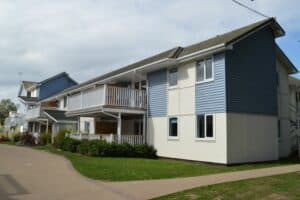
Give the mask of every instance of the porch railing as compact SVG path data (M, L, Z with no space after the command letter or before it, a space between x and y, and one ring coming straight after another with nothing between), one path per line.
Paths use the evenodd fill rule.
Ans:
M86 139L89 140L104 140L110 143L113 142L118 142L118 136L115 134L70 134L69 137L73 139L80 140ZM127 143L132 145L145 144L145 138L141 135L121 135L120 141L122 144Z

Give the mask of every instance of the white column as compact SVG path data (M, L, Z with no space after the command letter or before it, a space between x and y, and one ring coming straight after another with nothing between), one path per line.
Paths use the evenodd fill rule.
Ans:
M80 117L78 117L78 124L77 122L78 127L76 128L78 128L77 133L80 134Z
M144 114L143 117L143 142L146 143L146 114Z
M121 125L122 127L121 120L121 113L118 113L117 124L117 132L118 142L120 145L121 141Z

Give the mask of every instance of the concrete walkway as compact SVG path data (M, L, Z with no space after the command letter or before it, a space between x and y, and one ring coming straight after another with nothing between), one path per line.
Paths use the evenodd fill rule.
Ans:
M0 200L7 200L20 199L29 200L45 200L49 199L64 200L109 199L107 200L122 199L148 199L176 192L195 187L213 184L252 178L300 171L300 165L293 165L263 169L234 172L187 178L181 178L162 180L139 181L121 182L107 182L92 180L84 177L77 173L72 167L69 161L60 156L28 148L5 145L0 145Z

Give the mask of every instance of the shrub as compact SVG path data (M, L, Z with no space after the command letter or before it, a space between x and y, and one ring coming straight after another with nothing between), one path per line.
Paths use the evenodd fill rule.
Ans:
M24 133L21 137L21 140L24 145L28 145L31 146L36 144L36 139L33 135L28 133Z
M62 150L72 152L77 152L77 148L80 144L80 141L67 137L65 138L61 141L62 148L61 146L61 148Z
M9 138L5 136L0 134L0 142L5 142L9 141Z
M63 149L62 148L62 143L66 136L66 134L70 133L70 130L68 129L60 129L56 136L54 138L54 143L53 145L57 148Z
M85 140L82 140L80 144L78 146L78 152L83 155L88 155L89 150L89 146L90 142L88 140L84 139Z
M43 133L40 135L39 142L41 145L46 145L50 143L51 141L51 133Z
M136 155L138 157L153 158L157 158L157 154L155 153L157 153L156 149L152 146L146 145L147 144L144 144L140 145L136 145L134 146Z
M19 133L15 133L12 138L13 142L19 142L21 139L21 134Z

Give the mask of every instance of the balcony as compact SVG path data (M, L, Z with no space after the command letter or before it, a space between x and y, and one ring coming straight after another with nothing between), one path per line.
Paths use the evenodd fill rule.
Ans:
M147 99L145 90L141 90L129 88L110 86L102 85L73 95L68 97L67 109L69 113L70 112L84 109L88 109L101 106L115 107L126 108L137 109L141 109L145 110L147 107Z

